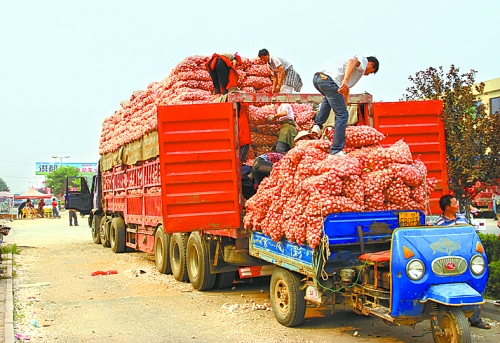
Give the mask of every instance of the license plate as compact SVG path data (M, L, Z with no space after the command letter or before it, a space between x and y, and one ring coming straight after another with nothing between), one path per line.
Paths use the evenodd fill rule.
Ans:
M399 220L400 226L406 227L413 226L419 226L420 222L420 216L419 212L399 212Z

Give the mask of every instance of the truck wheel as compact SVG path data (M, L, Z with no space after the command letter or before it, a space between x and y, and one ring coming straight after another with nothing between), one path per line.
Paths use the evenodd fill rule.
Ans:
M100 234L101 244L105 247L110 247L109 234L111 221L108 219L110 218L105 216L101 218L100 225Z
M431 320L431 326L434 342L439 343L471 343L472 341L469 325L467 319L461 309L456 307L440 307L437 317L437 320L439 325L439 329L433 326Z
M169 254L172 273L175 279L179 281L184 282L188 281L188 276L186 266L186 252L187 238L185 234L175 233L171 235Z
M237 272L234 271L230 272L225 272L216 274L216 278L215 283L213 288L216 289L222 289L231 287L234 282L236 273Z
M271 305L276 318L279 323L287 327L292 327L301 324L304 320L306 306L305 295L305 291L300 289L300 279L297 274L283 268L277 266L272 273L270 288L270 295Z
M94 215L93 218L91 225L92 238L94 243L97 244L101 244L100 228L100 224L102 217L101 215Z
M123 219L119 217L114 217L111 222L109 239L111 248L114 253L120 253L124 252L126 247L125 243L126 235L126 229L125 224Z
M216 279L216 275L210 273L210 264L208 244L203 239L198 232L192 232L187 242L186 257L186 266L189 279L194 289L201 291L204 290L209 290L213 288Z
M163 226L160 225L156 231L155 235L154 248L155 262L157 270L161 273L166 274L170 274L172 273L170 265L169 251L170 239L170 235L165 234L163 230Z

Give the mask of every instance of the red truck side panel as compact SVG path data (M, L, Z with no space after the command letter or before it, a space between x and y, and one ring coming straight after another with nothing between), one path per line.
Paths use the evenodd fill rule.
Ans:
M381 132L387 135L384 141L385 146L391 145L402 138L409 146L414 159L418 158L423 161L428 170L428 177L435 177L438 181L435 191L430 196L430 207L432 214L438 214L442 212L439 206L439 198L443 195L448 193L448 179L446 159L446 146L444 124L440 117L443 106L441 101L433 100L427 101L412 101L385 103L373 103L373 119L374 127Z
M216 103L212 104L158 106L158 135L160 155L162 206L165 233L227 229L235 229L240 227L241 213L239 182L240 176L235 122L233 103Z

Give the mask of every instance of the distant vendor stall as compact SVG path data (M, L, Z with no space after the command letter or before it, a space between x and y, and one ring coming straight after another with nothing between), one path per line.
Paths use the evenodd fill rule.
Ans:
M12 211L14 195L10 193L5 191L1 191L0 194L0 212L4 215L10 216Z

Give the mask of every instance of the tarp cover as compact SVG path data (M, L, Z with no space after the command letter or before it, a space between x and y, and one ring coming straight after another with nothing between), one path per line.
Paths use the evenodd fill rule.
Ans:
M52 196L51 194L47 194L41 193L34 188L32 187L25 193L20 195L16 195L15 194L14 199L30 199L47 198L51 198Z
M133 165L140 161L145 161L156 157L159 155L158 136L157 130L148 133L139 139L129 143L121 147L116 151L102 155L100 165L103 172L111 169L117 165L123 164L126 165Z

